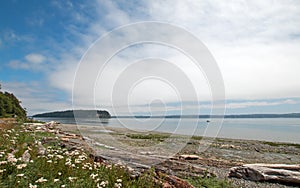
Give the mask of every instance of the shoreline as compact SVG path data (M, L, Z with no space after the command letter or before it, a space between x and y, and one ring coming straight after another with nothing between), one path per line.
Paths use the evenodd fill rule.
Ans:
M181 178L188 176L192 176L198 173L200 169L214 175L220 179L227 179L231 182L236 186L249 187L259 187L263 188L272 187L289 187L284 185L262 182L255 182L247 180L232 178L228 179L228 175L230 168L243 165L243 164L260 163L287 164L300 164L300 144L296 144L264 141L235 139L221 138L215 138L204 151L199 151L199 145L204 144L201 137L194 136L186 142L186 145L178 152L171 156L167 153L158 149L152 150L148 150L151 146L167 141L170 134L166 133L153 132L145 134L138 133L133 131L125 131L119 128L108 128L109 132L100 132L98 126L82 125L81 132L78 132L77 125L67 124L60 124L59 127L63 131L77 134L82 133L83 138L89 142L90 147L94 150L96 155L106 160L112 161L114 163L121 163L137 171L149 168L152 166L171 172ZM120 141L123 145L121 148L112 144L111 140L107 140L107 142L103 144L104 139L108 138L107 135L112 135L114 140ZM172 141L176 144L182 143L182 139L188 138L183 135L176 135ZM182 156L194 156L194 159L186 159ZM191 166L195 170L187 170L187 166ZM125 144L126 148L122 148ZM101 139L98 139L100 135Z
M204 121L199 123L195 128L194 124L189 120L182 122L178 128L178 126L174 127L172 126L173 120L167 120L164 125L160 127L157 131L164 133L172 133L177 129L176 134L189 136L196 130L194 134L196 136L215 137L216 134L219 139L227 138L229 139L254 140L270 142L278 142L296 144L300 144L300 140L298 134L297 134L300 130L299 120L292 119L286 122L285 120L278 121L273 119L270 123L268 120L250 120L250 122L244 119L240 120L233 119L231 120L225 120L222 126L217 125L212 121L210 125L206 125ZM102 127L115 127L124 128L117 119L112 119L106 123L98 122L91 121L90 123L88 119L82 119L78 124L87 124L91 126L97 125ZM133 120L123 120L130 125L130 129L141 131L141 132L145 129L152 130L152 124L158 123L156 119L154 122L141 123L143 124L140 127L138 121ZM62 120L59 118L45 118L43 119L37 119L39 120L50 121L54 120L62 123L63 124L76 124L76 120L70 120L67 118ZM206 133L206 129L208 129Z
M149 131L141 129L139 129L140 133L145 132L146 134L149 133L163 134L170 135L175 135L181 137L201 137L209 139L219 139L228 140L243 141L258 142L262 142L269 143L273 145L299 145L300 147L300 142L284 141L276 141L265 139L253 139L239 138L221 137L212 137L200 135L193 135L174 133L175 134L165 131ZM99 128L104 127L104 128L109 130L109 129L122 131L129 132L136 132L138 131L129 130L125 128L122 128L110 126L98 126L91 124L81 124L83 125L79 125L80 126L84 126L88 127ZM73 123L59 123L62 125L66 125L75 126L79 126L78 125Z

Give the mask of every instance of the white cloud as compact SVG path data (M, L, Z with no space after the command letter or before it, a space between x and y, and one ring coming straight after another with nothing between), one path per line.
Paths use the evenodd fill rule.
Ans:
M18 60L13 60L8 63L8 66L14 69L18 69L35 70L46 70L45 65L46 67L45 60L46 62L46 57L40 54L35 53L31 53L27 55L26 55L22 61Z
M245 39L255 39L268 40L268 39L280 36L284 38L291 34L299 32L299 18L296 16L299 12L300 7L299 2L295 1L284 1L286 2L269 0L263 1L231 1L221 2L216 0L208 1L196 1L192 0L188 1L174 1L170 0L165 2L157 1L149 1L148 4L151 17L158 20L165 21L181 25L187 28L206 41L211 40L216 40L221 44L224 42L234 43L237 41Z
M250 99L275 98L288 97L299 97L300 89L299 75L297 71L300 67L299 60L300 40L299 36L300 30L300 19L297 15L300 11L300 3L296 1L281 2L283 1L228 1L224 2L216 1L164 1L163 3L150 1L149 4L151 16L157 19L181 25L187 28L205 42L215 57L223 73L227 97L233 99L245 98Z
M34 53L33 53L26 55L25 58L28 62L34 64L38 64L43 63L46 59L43 55Z
M291 104L296 104L300 103L294 100L288 99L287 100L275 101L276 102L262 101L257 101L243 102L239 102L229 103L227 104L227 108L232 108L230 109L239 108L244 108L251 107L256 106L254 107L269 106L286 105L286 104L290 105Z
M78 36L78 44L74 43L72 54L63 53L55 71L49 77L52 85L71 94L76 69L80 57L95 38L112 28L137 21L157 20L182 26L195 35L205 43L217 61L224 78L227 99L260 99L281 98L300 97L300 75L298 71L300 67L299 61L300 41L299 35L300 31L300 3L296 1L275 1L271 0L261 1L228 1L224 2L216 1L180 1L169 0L165 1L148 1L139 5L139 11L132 10L119 6L115 3L106 1L98 1L95 6L100 8L95 20L89 21L86 33L82 33L75 27L70 27L69 31ZM133 60L153 54L177 63L192 81L197 91L197 95L203 100L210 100L210 95L203 74L196 71L186 58L179 54L170 53L166 50L162 51L160 47L149 48L145 47L136 49L114 58L103 79L104 83L103 92L98 94L98 103L106 105L110 103L110 95L102 94L112 92L114 82L122 71L122 64L131 64ZM154 96L158 94L157 88L149 89L149 85L145 85L135 97L134 104L140 104L145 101L145 96L150 95ZM86 98L84 81L81 87L82 94L81 99L83 104L92 104L94 99ZM233 108L255 105L276 105L271 103L260 103L236 104L228 105ZM146 74L151 65L135 71ZM169 97L160 94L167 102L172 102L175 97ZM73 17L82 22L87 20L83 15ZM92 78L88 71L86 77L94 82L98 81ZM98 49L98 55L109 49ZM135 34L139 35L154 34L149 32ZM98 62L97 54L93 57L93 61ZM96 72L99 68L95 67Z
M226 86L227 97L233 99L243 98L244 99L280 98L291 97L299 97L300 90L298 69L300 69L299 61L300 57L299 53L296 52L300 50L300 46L295 42L287 43L285 42L269 44L262 44L258 45L252 44L245 46L219 48L213 51L222 72Z
M240 109L252 107L261 107L285 105L295 105L300 103L299 100L289 99L282 99L278 100L272 101L268 100L264 101L261 100L257 101L249 100L251 101L245 100L246 101L237 102L235 101L226 103L226 108L230 110L235 109ZM156 111L161 111L161 112L165 111L162 109L175 110L179 111L184 109L187 110L199 108L197 103L186 102L188 103L182 103L183 107L179 106L182 105L179 103L174 105L166 104L165 105L161 104L156 106L150 105L151 109L156 109ZM200 103L200 107L202 110L211 109L213 105L206 103ZM143 109L143 107L142 106L138 106L135 108ZM216 105L215 108L222 108L222 106L220 106Z

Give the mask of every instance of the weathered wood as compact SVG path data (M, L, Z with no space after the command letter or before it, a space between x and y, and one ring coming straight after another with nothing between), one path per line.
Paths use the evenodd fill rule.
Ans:
M201 157L197 155L195 155L189 154L191 155L180 155L179 158L186 160L196 160L201 159Z
M254 181L267 181L283 183L296 185L300 185L300 164L295 165L279 164L247 164L238 167L234 167L230 169L229 177L234 177L241 178Z

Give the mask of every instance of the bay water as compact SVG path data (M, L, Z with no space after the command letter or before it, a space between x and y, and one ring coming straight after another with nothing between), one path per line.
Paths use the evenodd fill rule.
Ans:
M119 128L125 128L139 132L146 133L149 131L155 131L176 134L202 136L237 139L256 140L277 142L300 143L300 118L244 118L222 119L222 123L220 119L211 119L208 121L207 119L189 118L123 118L97 119L79 118L81 119L65 118L35 118L36 120L47 121L56 121L65 124L72 124L97 126Z

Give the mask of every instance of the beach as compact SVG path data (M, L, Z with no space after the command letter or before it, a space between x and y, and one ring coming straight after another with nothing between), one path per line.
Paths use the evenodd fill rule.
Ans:
M221 179L225 179L231 182L234 186L241 187L287 187L289 186L276 183L256 182L242 179L232 178L228 178L230 168L244 164L261 163L284 164L300 164L300 145L291 143L274 142L250 140L219 138L205 138L198 136L171 135L167 133L153 132L142 133L118 128L107 127L104 129L98 126L67 124L59 124L61 131L73 133L77 135L82 135L84 141L95 153L95 154L103 159L128 166L137 172L153 167L165 172L184 179L204 173L208 173ZM176 150L167 150L171 146L183 146L178 152L173 152Z

